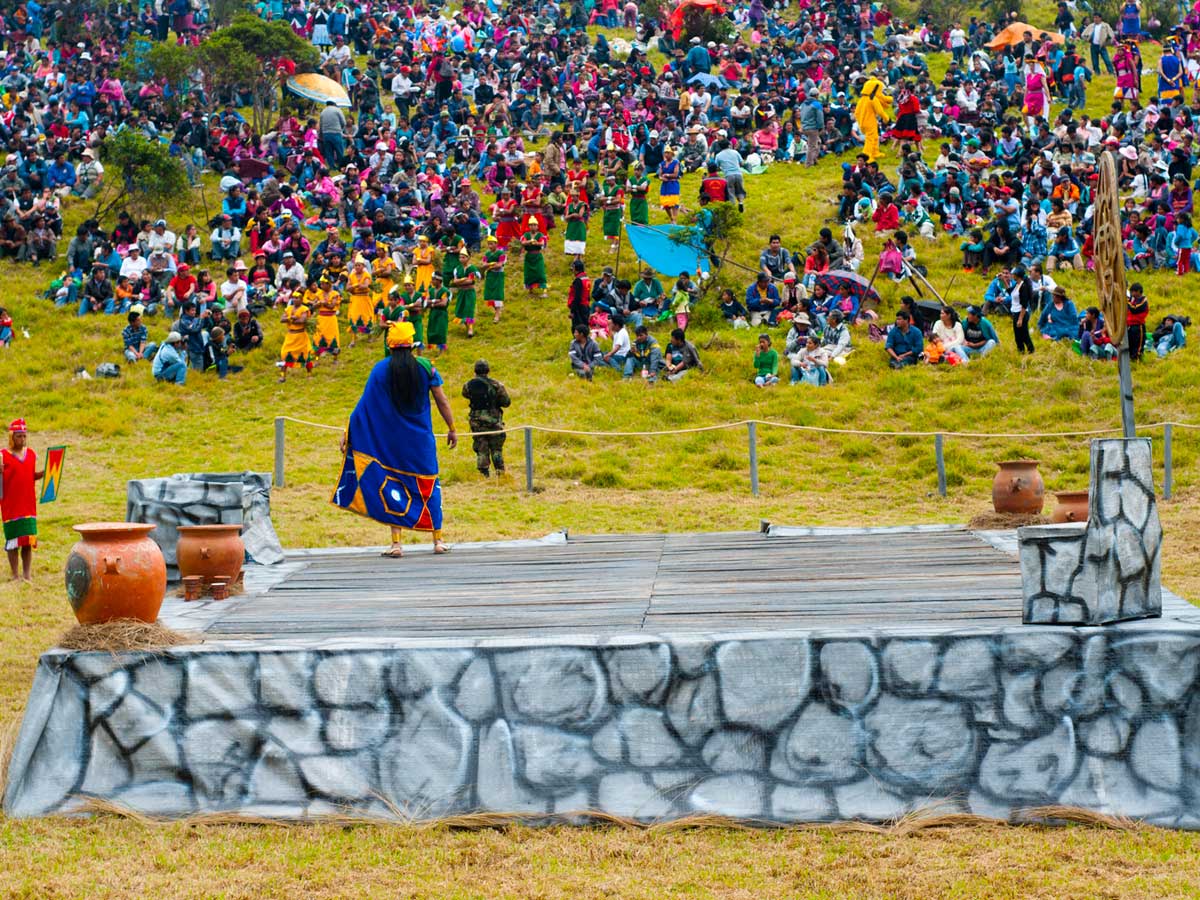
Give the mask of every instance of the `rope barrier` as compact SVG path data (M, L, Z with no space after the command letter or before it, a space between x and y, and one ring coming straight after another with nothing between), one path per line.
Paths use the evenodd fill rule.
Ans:
M1056 432L1012 433L938 431L910 431L845 429L822 426L802 425L753 419L719 424L653 431L584 431L537 425L520 425L489 431L470 432L474 435L486 436L527 431L581 437L652 437L702 433L723 430L745 428L751 424L814 433L883 437L936 437L982 439L1048 439L1095 436L1117 433L1122 430L1120 426L1100 429ZM1137 425L1137 431L1152 431L1168 426L1186 429L1200 429L1200 424L1164 421ZM345 428L286 416L279 416L275 418L315 428L340 432Z

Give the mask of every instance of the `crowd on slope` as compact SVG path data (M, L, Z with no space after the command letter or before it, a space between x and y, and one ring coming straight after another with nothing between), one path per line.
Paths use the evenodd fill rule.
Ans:
M704 239L715 203L753 204L746 180L780 160L815 166L823 155L863 150L841 168L840 236L821 228L793 255L772 239L743 294L725 289L716 302L735 327L782 326L794 381L827 384L829 363L847 356L853 325L884 342L889 363L970 359L1001 340L987 314L1009 316L1018 350L1032 351L1031 326L1048 338L1076 340L1084 354L1104 356L1104 325L1056 293L1051 271L1087 267L1091 252L1091 201L1098 153L1116 153L1124 193L1123 226L1130 269L1192 270L1193 111L1200 102L1200 2L1168 37L1150 85L1144 86L1140 10L1130 2L1114 24L1061 3L1055 34L1029 28L995 51L987 48L1007 21L950 23L940 32L899 21L886 6L845 2L735 3L716 39L690 37L613 1L434 4L260 1L253 12L286 23L320 50L320 70L346 87L351 107L313 107L283 97L271 131L258 135L238 110L245 97L214 94L201 78L185 88L120 64L130 35L196 44L213 30L206 3L158 0L153 5L22 3L0 21L7 48L0 136L9 151L0 179L0 257L63 266L48 295L80 314L122 315L126 360L157 357L139 316L167 315L174 381L198 366L229 372L228 353L262 346L260 314L279 307L287 333L279 359L284 371L342 351L342 320L353 343L393 321L412 320L426 348L445 348L452 323L471 338L480 300L502 315L509 259L521 261L522 286L534 297L549 290L544 254L561 250L576 261L568 295L573 370L590 377L601 361L626 377L676 376L701 364L686 331L697 303L715 303L695 272L588 277L583 264L590 235L616 250L624 223L649 224L652 205L673 223L684 206L681 178L700 171L701 185L688 220ZM123 128L166 143L192 173L219 172L224 199L210 222L87 221L63 245L61 204L94 196L104 186L103 141ZM927 314L911 303L885 332L856 292L829 289L829 271L869 272L856 228L886 235L878 265L884 277L903 279L918 269L916 241L956 242L968 273L997 271L974 312ZM1103 119L1082 114L1090 79L1102 66L1116 75L1117 96ZM1185 317L1162 317L1168 351L1184 343ZM755 379L769 384L770 335L755 357ZM931 78L925 54L946 51L952 59L941 79ZM660 348L650 329L666 321L683 336ZM613 20L636 27L635 42L610 36ZM1148 310L1131 300L1131 325L1146 329ZM894 146L899 163L882 162L879 139ZM271 61L281 80L296 69L292 60ZM652 64L647 47L663 53L666 64Z

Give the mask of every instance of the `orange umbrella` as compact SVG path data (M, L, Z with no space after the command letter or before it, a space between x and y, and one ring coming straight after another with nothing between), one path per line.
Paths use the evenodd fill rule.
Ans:
M1062 34L1045 29L1041 29L1022 22L1015 22L1002 30L990 41L985 46L990 50L1000 50L1021 43L1025 32L1029 32L1035 40L1039 40L1043 34L1047 36L1056 44L1065 44L1065 38Z

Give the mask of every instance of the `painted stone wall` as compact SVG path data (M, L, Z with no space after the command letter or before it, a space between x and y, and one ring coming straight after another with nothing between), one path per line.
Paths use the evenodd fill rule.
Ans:
M1200 627L1170 630L1012 629L1001 633L858 639L815 636L757 640L628 643L611 646L481 646L465 649L321 649L248 652L179 648L158 656L52 652L42 658L12 765L4 807L11 815L30 816L71 809L82 796L99 796L148 813L175 816L219 809L290 818L346 810L366 816L423 818L478 811L521 813L533 819L589 809L650 821L703 812L780 822L889 819L929 805L998 817L1043 804L1067 804L1189 829L1200 826L1200 803L1192 786L1200 774L1200 697L1193 694L1200 657Z
M1020 561L1024 593L1023 621L1030 624L1101 624L1162 615L1161 560L1162 530L1156 506L1149 438L1094 440L1091 445L1091 475L1089 491L1089 515L1087 525L1032 526L1019 529Z
M170 580L177 580L176 553L179 525L195 525L245 523L242 535L248 558L262 565L273 565L283 560L283 551L270 517L270 493L273 477L268 473L209 473L174 475L168 478L132 480L127 483L127 521L156 524L151 536L162 549Z

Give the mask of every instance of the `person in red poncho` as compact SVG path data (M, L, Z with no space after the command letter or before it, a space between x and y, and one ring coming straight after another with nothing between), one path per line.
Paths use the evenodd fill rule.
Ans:
M36 503L35 483L44 476L44 471L38 471L36 454L27 447L27 429L24 419L16 419L9 426L9 447L0 451L0 513L2 517L5 546L14 582L22 577L26 582L31 582L32 551L37 542Z

